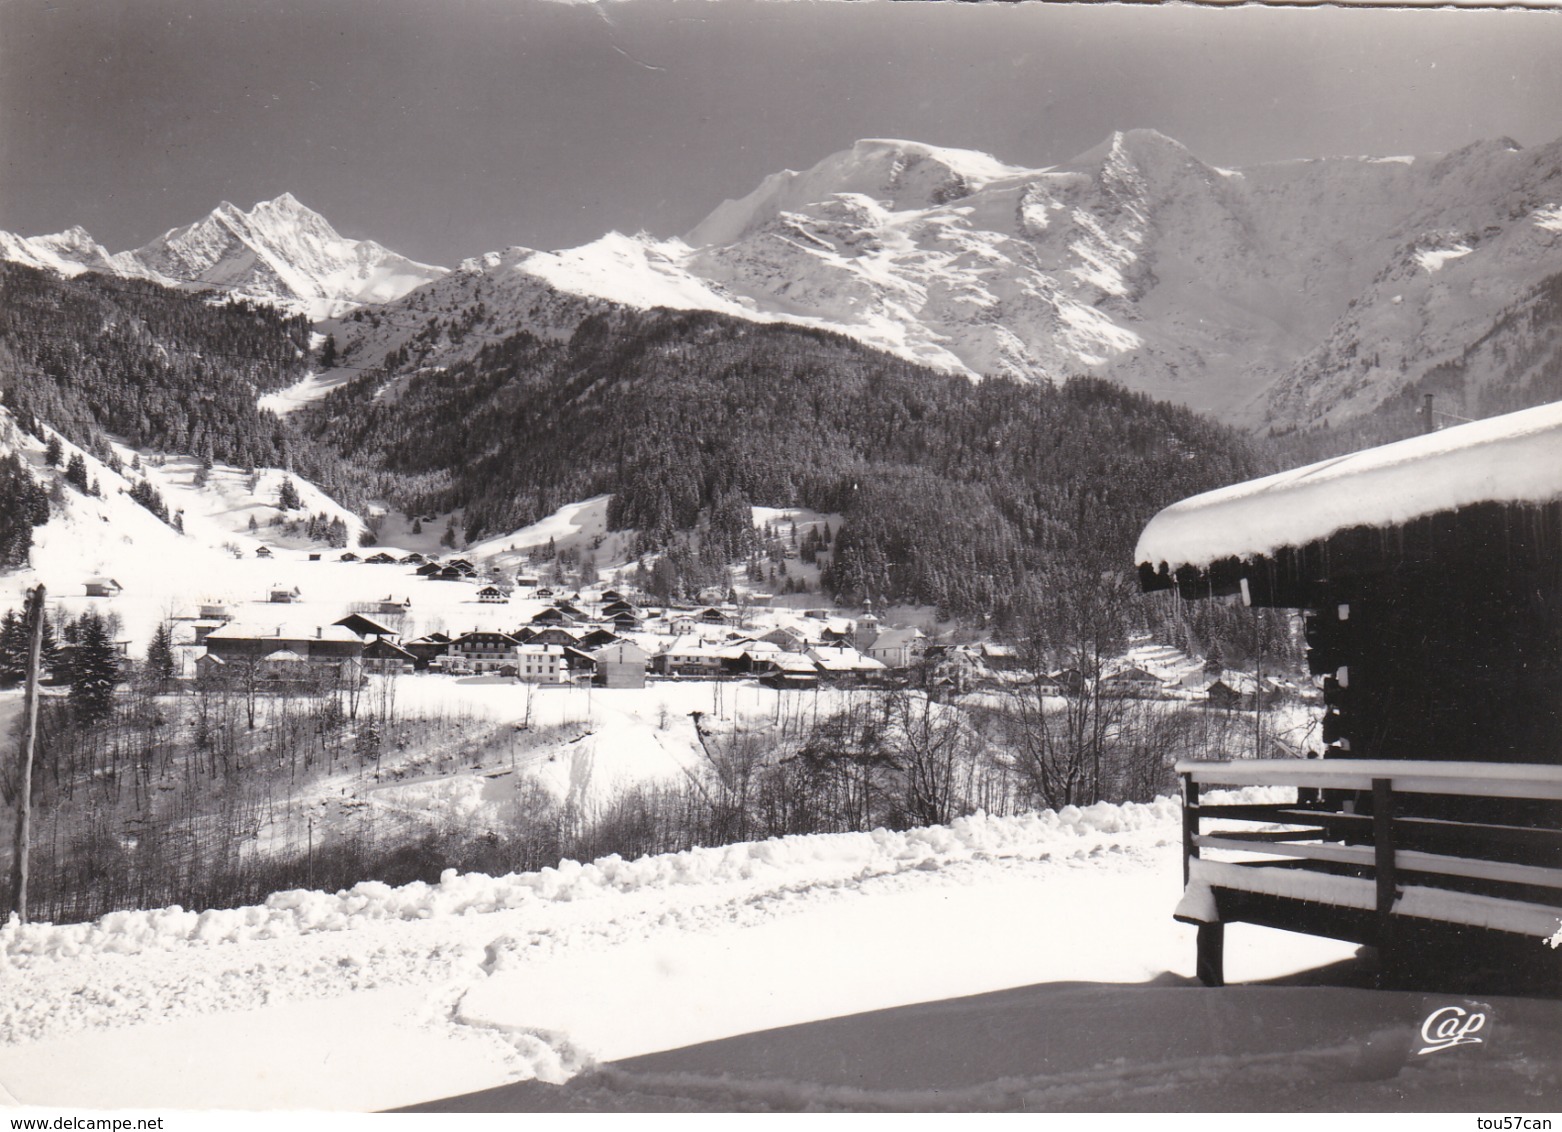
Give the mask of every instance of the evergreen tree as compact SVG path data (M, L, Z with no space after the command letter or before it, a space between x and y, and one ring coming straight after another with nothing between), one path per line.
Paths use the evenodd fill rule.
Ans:
M58 467L62 457L62 449L60 441L57 435L51 434L47 443L45 457L47 464L52 467Z
M172 637L166 622L160 622L149 645L147 652L147 670L149 678L159 685L164 685L171 681L175 673L176 665L172 644Z
M80 722L91 723L106 717L112 708L113 691L120 678L119 659L103 619L94 611L90 610L81 616L76 625L76 642L72 650L69 697Z
M72 454L67 464L65 472L65 478L68 483L84 494L89 491L85 461L79 452Z
M279 489L277 504L278 508L285 511L298 509L304 506L291 477L284 477Z
M319 364L322 370L332 369L338 362L338 348L334 335L328 334L319 356Z
M14 610L7 610L0 622L0 687L11 687L21 682L25 677L27 660L28 642L25 619Z

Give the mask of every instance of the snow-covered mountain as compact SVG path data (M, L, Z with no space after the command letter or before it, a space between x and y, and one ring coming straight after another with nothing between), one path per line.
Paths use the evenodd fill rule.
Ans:
M0 257L72 275L88 270L149 279L167 285L191 284L221 288L235 294L307 313L311 319L325 319L366 303L385 303L445 274L445 269L414 262L374 242L344 238L320 215L289 194L256 204L248 213L225 201L198 223L168 231L142 248L112 255L79 226L57 235L27 238L0 232Z
M724 202L681 240L614 234L562 253L513 248L479 257L371 319L362 311L340 334L365 365L390 354L400 366L445 363L519 327L557 338L604 304L707 309L754 320L793 322L835 330L897 354L950 371L1048 381L1091 372L1147 393L1256 425L1301 423L1360 413L1412 389L1522 306L1540 302L1538 287L1562 270L1562 142L1525 151L1503 138L1438 158L1319 158L1230 170L1208 165L1175 140L1150 130L1122 131L1064 165L1028 170L976 152L884 139L862 141L804 171L773 174L745 197ZM1534 375L1505 374L1490 381L1526 381Z

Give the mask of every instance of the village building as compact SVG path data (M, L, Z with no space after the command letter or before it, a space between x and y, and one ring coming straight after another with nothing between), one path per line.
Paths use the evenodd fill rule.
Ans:
M255 554L256 558L268 559L272 557L272 551L268 546L262 545L256 549Z
M366 673L382 675L411 674L417 670L417 657L410 651L397 645L385 637L377 637L365 646L363 657L363 668Z
M123 587L114 578L103 576L96 576L86 580L85 585L86 596L93 597L110 597L117 596L123 592Z
M822 680L837 684L855 684L881 677L886 674L887 667L883 662L862 653L847 644L835 645L822 645L808 650L804 655L814 663Z
M364 559L364 564L383 565L397 564L397 559L387 552L381 551L374 554Z
M197 673L204 676L229 670L245 680L257 675L263 680L282 683L327 679L343 682L359 679L365 641L345 626L277 626L268 631L260 627L229 623L204 635L205 655L197 659Z
M414 657L415 666L418 671L426 671L436 662L442 667L452 639L446 634L435 631L414 640L402 642L401 646Z
M662 651L651 657L651 670L659 675L674 676L714 677L722 673L725 666L720 648L711 646L699 638L681 637L667 644Z
M517 649L523 646L507 633L491 631L471 631L451 641L445 655L444 671L457 674L478 674L497 673L504 665L514 663Z
M338 559L339 562L356 562L360 561L360 556L350 550L340 555Z
M509 596L496 585L487 585L477 590L477 597L480 603L495 604L506 604Z
M571 673L563 646L529 643L516 646L515 657L516 677L525 683L542 684L561 684L569 682Z
M628 689L644 687L650 654L632 642L620 641L597 650L593 655L595 670L594 682L603 687L613 689Z
M401 615L410 610L412 603L410 597L398 598L388 595L376 603L378 613L383 616L390 615Z
M1137 698L1157 698L1163 694L1164 686L1163 681L1157 676L1138 666L1131 666L1104 677L1101 681L1101 689L1104 694Z
M288 586L282 583L274 583L268 590L268 603L277 604L286 604L296 602L302 595L296 586Z
M926 636L920 629L914 628L891 629L880 632L868 645L865 651L867 655L879 661L889 668L909 668L921 658Z
M428 561L417 567L414 572L415 576L426 578L434 578L439 576L443 570L443 566L436 561Z
M819 667L806 656L794 652L780 651L768 657L767 668L759 677L761 683L778 690L818 688L820 682Z

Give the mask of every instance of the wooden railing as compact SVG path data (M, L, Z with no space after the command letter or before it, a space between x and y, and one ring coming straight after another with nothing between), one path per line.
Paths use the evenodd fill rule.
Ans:
M1392 952L1402 931L1425 934L1438 926L1546 938L1562 924L1562 765L1340 759L1178 763L1184 791L1184 898L1177 917L1199 925L1199 978L1215 986L1222 982L1223 923L1244 920L1376 945L1384 953ZM1296 788L1295 802L1210 801L1202 791L1210 787L1280 786ZM1227 828L1233 823L1267 828Z

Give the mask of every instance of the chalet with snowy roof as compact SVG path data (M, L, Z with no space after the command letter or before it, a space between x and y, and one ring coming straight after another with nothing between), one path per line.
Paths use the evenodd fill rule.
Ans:
M295 586L288 586L281 583L277 583L272 585L268 591L268 602L274 604L286 604L296 602L301 596L300 590Z
M619 689L644 687L647 667L651 658L645 650L631 642L621 641L598 649L593 655L595 669L594 682L600 687Z
M816 667L822 680L836 684L853 684L875 679L886 675L887 667L883 662L862 653L847 644L834 645L822 645L810 649L804 654Z
M921 658L926 637L921 630L914 628L890 629L880 632L863 651L889 668L908 668Z
M577 622L577 617L557 607L548 607L535 614L531 619L531 624L540 626L573 624Z
M416 565L425 563L425 556L417 552L411 552L400 559L400 564L407 565Z
M1309 667L1324 682L1323 758L1178 763L1184 781L1186 889L1177 917L1199 925L1199 973L1206 982L1220 982L1224 924L1248 921L1376 946L1386 983L1406 972L1497 964L1528 970L1545 953L1551 987L1558 981L1556 960L1540 945L1562 918L1562 647L1562 402L1436 432L1222 489L1175 504L1153 518L1140 537L1135 558L1145 590L1176 589L1185 600L1237 594L1247 606L1304 610ZM1200 801L1205 786L1294 786L1300 800L1291 804L1211 805ZM1205 820L1287 826L1285 839L1204 829Z
M255 557L263 559L268 559L272 558L272 551L268 546L262 545L255 550Z
M363 665L365 672L381 675L410 674L417 670L417 657L410 651L397 645L387 638L377 637L365 646L363 656Z
M642 621L632 613L626 612L621 612L614 615L611 619L611 623L618 632L627 632L636 630L642 627Z
M633 615L637 613L636 607L627 601L617 600L610 602L604 603L600 611L600 616L604 618L610 618L620 613L628 613Z
M477 597L480 603L497 604L506 604L508 600L508 595L498 587L494 585L487 585L477 590Z
M1104 677L1101 681L1101 689L1104 694L1140 698L1155 698L1163 693L1163 681L1156 675L1138 666L1131 666Z
M350 550L339 556L338 561L351 563L360 561L360 556Z
M382 616L403 615L411 608L412 603L410 597L398 598L388 595L376 603L378 614Z
M96 576L86 580L85 585L86 596L93 597L110 597L117 596L123 592L123 587L114 578L103 576Z
M414 571L415 576L426 578L433 578L438 576L441 572L443 568L440 563L430 561L418 566Z
M784 651L801 654L812 643L808 635L796 626L783 624L769 630L756 638L776 645Z
M402 642L402 647L414 657L415 668L419 671L425 671L436 661L442 663L451 643L451 638L442 632L433 632L414 640Z
M360 677L364 643L362 638L343 626L278 626L267 628L230 623L207 634L204 639L205 654L196 660L198 674L208 676L226 671L244 679L259 677L264 680L288 682L305 679L351 680ZM261 668L262 662L269 664L270 668Z
M698 622L709 625L727 625L732 623L732 619L729 614L716 607L708 607L698 612L695 617Z
M448 561L447 565L455 567L468 573L475 573L476 569L473 563L463 558L459 558Z
M657 674L671 676L712 677L721 674L724 668L724 661L720 650L694 638L679 638L651 658L651 668Z
M626 597L622 592L615 589L605 589L600 596L600 600L605 603L611 603L627 601Z
M577 646L591 652L621 640L619 635L605 628L598 627L579 638Z
M506 633L492 631L474 631L462 635L451 641L445 655L445 670L452 673L473 674L497 673L502 666L513 663L520 643Z
M464 568L455 564L445 564L427 576L432 580L457 582L466 580L473 572L470 568Z
M386 565L397 564L397 559L393 556L386 552L382 551L369 556L363 560L364 564L381 565Z
M557 626L551 626L544 628L533 627L531 635L526 643L544 645L551 645L560 647L575 646L579 645L579 639L575 633L567 629Z

